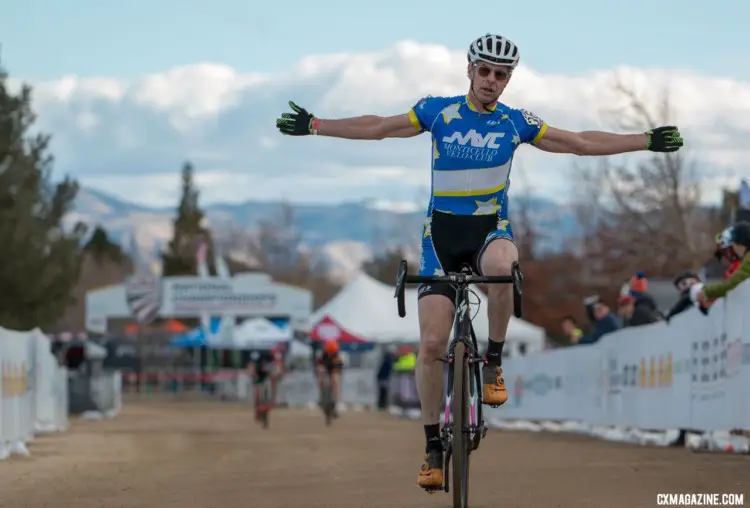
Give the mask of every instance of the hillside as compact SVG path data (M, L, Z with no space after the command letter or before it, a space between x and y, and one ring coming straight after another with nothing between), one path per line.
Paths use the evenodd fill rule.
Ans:
M355 272L363 261L388 247L398 245L407 246L413 256L418 256L419 236L424 217L424 212L397 212L381 209L368 203L345 203L334 205L292 203L296 226L299 230L304 244L313 249L331 269L331 275L345 279ZM75 211L66 218L70 222L79 220L92 226L102 224L115 240L127 247L133 234L142 257L155 267L159 252L171 237L171 222L174 213L173 209L145 207L124 201L90 188L82 188L76 200ZM240 229L252 234L259 221L273 218L281 209L281 202L248 201L240 204L215 203L204 207L209 225L218 239ZM568 209L549 200L528 198L529 216L537 228L543 243L542 248L548 250L558 250L566 238L578 232L574 214ZM524 197L511 199L511 213L523 203Z

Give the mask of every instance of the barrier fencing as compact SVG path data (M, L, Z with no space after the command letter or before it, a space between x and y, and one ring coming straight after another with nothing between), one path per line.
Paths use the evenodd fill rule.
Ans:
M28 455L27 444L39 433L63 431L68 428L68 399L67 370L59 365L51 351L49 339L38 329L27 332L12 331L0 327L0 369L2 373L0 380L0 459L8 458L11 454Z
M497 419L579 421L595 426L623 427L654 430L685 429L707 431L750 429L750 282L746 282L713 305L707 317L693 308L666 322L625 329L606 335L596 344L551 350L515 359L503 366L510 399L503 407L489 410L488 415Z

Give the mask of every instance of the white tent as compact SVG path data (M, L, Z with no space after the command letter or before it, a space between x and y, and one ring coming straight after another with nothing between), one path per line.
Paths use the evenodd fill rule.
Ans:
M292 340L290 343L289 352L288 354L290 358L310 358L312 354L312 347L308 344L302 342L298 340Z
M292 337L292 331L291 327L287 327L281 328L264 318L252 318L244 321L239 326L235 328L232 338L232 347L240 349L260 349L273 347L281 342L291 341Z
M327 316L334 320L346 331L369 341L381 343L415 343L419 341L419 330L417 288L410 286L405 292L406 316L402 319L398 315L395 287L384 284L363 273L360 273L330 301L314 313L309 322L314 325ZM530 352L543 349L545 331L541 328L512 316L510 322L506 339L509 345L516 343L520 345L511 348L511 354L517 354L520 349ZM471 287L477 297L472 296L473 326L479 343L486 343L489 332L487 314L487 296L475 287ZM477 310L476 303L478 297L480 306Z

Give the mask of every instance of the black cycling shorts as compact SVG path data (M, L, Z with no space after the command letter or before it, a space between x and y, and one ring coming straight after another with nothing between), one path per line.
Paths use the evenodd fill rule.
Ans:
M434 275L460 271L462 264L468 264L476 274L481 274L480 258L489 243L497 239L513 240L513 235L509 220L497 215L457 215L434 211L426 223L423 231L420 275ZM419 284L418 298L433 294L441 294L455 302L456 292L454 286L446 283Z

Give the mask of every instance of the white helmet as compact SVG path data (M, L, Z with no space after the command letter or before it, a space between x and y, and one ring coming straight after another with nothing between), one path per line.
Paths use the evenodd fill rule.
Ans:
M731 246L732 242L733 234L733 229L731 226L726 228L721 232L717 234L715 240L717 249L727 249Z
M500 35L493 35L488 33L472 42L467 53L468 62L474 63L481 61L496 65L507 66L513 69L518 65L520 57L518 48L513 42Z

